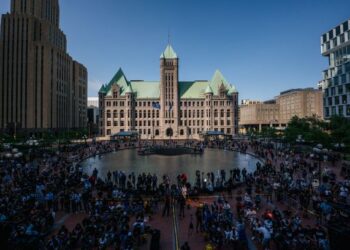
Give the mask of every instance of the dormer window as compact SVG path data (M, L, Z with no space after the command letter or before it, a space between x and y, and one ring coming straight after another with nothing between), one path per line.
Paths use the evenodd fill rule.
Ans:
M226 89L223 83L220 85L219 92L219 94L221 98L225 97L226 95Z
M119 91L115 90L113 92L113 98L117 98L118 96L118 92Z

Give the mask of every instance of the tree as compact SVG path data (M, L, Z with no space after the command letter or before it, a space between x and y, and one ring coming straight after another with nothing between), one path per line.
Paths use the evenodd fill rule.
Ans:
M333 143L341 144L342 143L349 147L350 145L350 120L345 118L341 116L332 116L330 120L330 126L329 124L331 139Z
M329 146L331 142L330 137L326 130L328 126L325 122L315 117L299 118L296 116L290 120L285 131L285 137L287 141L291 143L295 143L300 136L306 143L321 144L325 146Z
M265 138L276 139L277 137L277 132L276 128L272 127L264 127L261 132L260 135Z

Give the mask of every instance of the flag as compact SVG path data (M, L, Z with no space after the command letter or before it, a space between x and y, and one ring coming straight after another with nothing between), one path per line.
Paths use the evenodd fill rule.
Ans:
M161 109L161 107L159 103L160 102L152 102L152 107L155 109Z

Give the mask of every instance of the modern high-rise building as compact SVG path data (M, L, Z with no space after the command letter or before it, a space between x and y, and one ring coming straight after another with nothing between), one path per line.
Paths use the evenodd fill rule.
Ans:
M329 64L329 68L323 71L323 79L320 83L324 93L324 117L327 119L334 115L338 115L350 118L350 28L350 20L347 20L325 33L321 37L321 51L322 55L328 58Z
M10 13L3 14L1 20L0 45L0 126L1 130L13 126L24 129L35 130L55 128L59 129L86 127L87 70L83 65L73 60L67 52L67 42L66 37L59 26L59 0L11 0L11 8Z
M165 139L172 133L172 138L177 139L197 138L207 131L216 131L231 135L236 134L238 130L238 93L235 87L227 82L220 72L216 71L211 80L179 81L179 60L172 47L168 45L160 58L160 81L128 81L121 68L108 84L102 86L99 92L100 122L100 133L105 136L112 135L119 132L130 131L138 132L142 139Z

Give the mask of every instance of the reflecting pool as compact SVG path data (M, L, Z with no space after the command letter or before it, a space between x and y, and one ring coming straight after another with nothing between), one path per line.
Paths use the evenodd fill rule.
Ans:
M259 160L252 156L236 152L214 149L206 149L202 155L190 155L172 156L154 155L142 156L138 155L137 150L122 150L96 157L90 158L82 162L82 165L85 172L90 175L95 167L98 171L98 176L104 179L106 177L109 170L112 172L116 170L123 171L127 174L134 172L135 174L144 173L156 173L160 177L166 174L174 181L178 174L186 173L191 183L194 183L196 170L206 173L209 172L213 172L216 174L224 168L229 176L229 170L237 167L241 169L246 168L248 172L254 171Z

